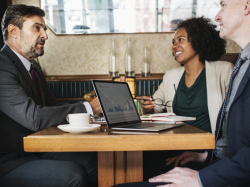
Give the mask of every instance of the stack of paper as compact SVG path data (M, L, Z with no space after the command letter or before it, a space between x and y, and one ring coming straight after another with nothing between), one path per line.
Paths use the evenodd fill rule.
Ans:
M150 114L142 115L140 116L142 121L166 121L171 122L188 121L192 121L196 120L196 117L190 117L182 116L178 116L173 113L158 113L156 114Z

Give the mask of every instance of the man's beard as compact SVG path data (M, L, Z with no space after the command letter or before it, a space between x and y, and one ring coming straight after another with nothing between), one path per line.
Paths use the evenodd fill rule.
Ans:
M45 53L44 52L43 48L40 48L40 50L37 46L38 43L41 42L45 42L44 40L40 39L34 43L36 44L30 46L29 48L27 47L26 55L31 59L38 58L36 57L41 56Z
M21 34L21 38L22 44L21 42L21 47L22 51L21 49L22 54L29 58L29 60L31 60L38 57L38 56L42 56L44 53L44 49L42 48L38 48L37 46L39 42L43 42L45 45L45 40L43 39L39 39L33 44L27 40L25 38L23 34Z

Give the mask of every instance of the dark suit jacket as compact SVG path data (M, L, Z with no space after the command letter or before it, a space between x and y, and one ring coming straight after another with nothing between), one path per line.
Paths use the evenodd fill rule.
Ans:
M249 66L240 84L234 99L228 113L227 135L228 149L228 157L224 158L220 160L219 159L215 160L215 163L199 171L200 178L204 187L225 187L229 186L233 187L240 186L250 186L250 66ZM217 120L217 131L219 131L219 139L222 135L222 129L218 129L218 118ZM212 158L210 156L207 160ZM221 110L219 114L220 117Z
M23 137L24 137L33 133L55 125L68 123L65 118L68 113L77 113L86 112L86 109L82 103L64 105L66 104L57 102L55 98L47 86L45 78L43 74L39 68L35 67L35 70L41 84L42 95L42 99L40 99L38 92L28 72L16 54L5 44L0 53L0 141L0 176L8 172L26 162L33 159L37 159L36 155L29 153L24 153L23 148Z

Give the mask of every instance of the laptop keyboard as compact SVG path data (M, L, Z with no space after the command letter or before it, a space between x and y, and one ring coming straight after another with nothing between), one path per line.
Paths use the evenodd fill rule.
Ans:
M143 129L151 127L155 127L156 125L157 124L143 123L144 124L140 123L134 123L136 124L125 125L127 126L119 127L120 128L130 128Z

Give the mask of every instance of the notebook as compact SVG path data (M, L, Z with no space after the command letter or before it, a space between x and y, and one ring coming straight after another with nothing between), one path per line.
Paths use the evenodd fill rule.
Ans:
M174 114L175 113L158 113L154 114L149 114L141 115L140 117L142 121L171 121L179 122L182 121L180 122L187 121L192 121L196 120L196 117L179 116Z
M178 127L183 125L183 123L176 124L175 122L161 122L157 123L149 122L142 122L139 115L137 110L128 85L126 82L119 82L103 81L93 80L92 83L99 101L102 110L106 120L108 128L114 130L124 130L129 131L127 130L140 131L150 131L155 132L173 128Z

